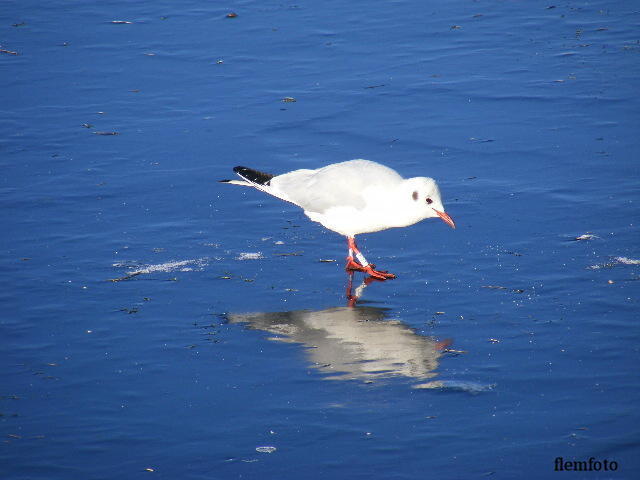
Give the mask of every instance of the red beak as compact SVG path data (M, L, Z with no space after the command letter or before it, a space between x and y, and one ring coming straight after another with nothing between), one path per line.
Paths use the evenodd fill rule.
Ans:
M452 218L445 212L434 209L435 213L445 222L453 228L455 229L456 227L454 222Z

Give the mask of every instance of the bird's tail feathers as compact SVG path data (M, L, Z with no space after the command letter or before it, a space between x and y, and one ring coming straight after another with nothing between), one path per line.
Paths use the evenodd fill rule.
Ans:
M225 183L239 185L252 187L255 185L254 184L245 180L234 180L227 179L223 180L219 180L220 183Z
M274 175L256 170L246 167L241 166L237 166L232 170L242 178L252 183L265 186L269 186L270 182Z
M221 180L221 182L226 183L253 187L266 193L288 202L295 203L284 193L270 185L271 180L275 175L263 172L246 167L238 166L232 170L242 178L242 180Z

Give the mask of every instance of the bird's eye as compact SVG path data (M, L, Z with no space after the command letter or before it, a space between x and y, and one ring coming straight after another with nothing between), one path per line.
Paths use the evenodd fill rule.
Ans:
M417 201L418 197L418 193L419 192L415 191L412 193L412 197L414 201Z
M432 199L427 197L426 199L426 203L428 204L432 204L433 202L433 200Z

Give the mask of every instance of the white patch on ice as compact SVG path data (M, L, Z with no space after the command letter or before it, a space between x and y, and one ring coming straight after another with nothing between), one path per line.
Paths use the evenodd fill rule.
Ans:
M619 263L625 264L628 265L638 265L640 264L640 260L632 259L630 259L626 257L616 257L615 260Z
M592 234L584 234L574 238L576 239L574 240L579 241L590 240L599 238L601 238L597 236Z
M640 260L632 259L625 257L615 257L609 262L598 264L592 265L587 268L594 269L611 268L615 266L620 264L629 265L640 265Z
M241 252L237 258L236 256L236 260L253 260L260 259L264 258L261 252Z
M272 453L276 451L277 450L276 447L272 446L260 446L255 448L256 451L262 453Z
M173 261L157 264L142 266L133 269L128 272L128 275L133 275L146 274L158 272L187 271L193 271L194 269L201 269L208 264L208 259L204 258L197 259L178 261ZM126 266L130 268L132 266L120 263L114 263L113 267L121 267Z

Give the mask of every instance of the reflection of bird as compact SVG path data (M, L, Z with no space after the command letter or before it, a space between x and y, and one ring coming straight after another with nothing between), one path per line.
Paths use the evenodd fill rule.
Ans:
M403 179L395 170L371 161L359 159L330 165L316 170L302 169L276 176L239 166L233 169L243 180L223 180L221 182L250 186L301 207L309 218L336 232L346 236L348 241L347 270L362 271L378 279L396 278L393 274L375 270L375 265L369 263L356 246L355 235L411 225L427 218L439 217L455 229L455 223L444 210L438 185L434 179L426 177Z
M350 307L340 307L317 311L306 310L274 313L229 314L225 317L232 323L248 323L250 328L262 330L278 335L271 340L300 343L307 347L305 351L310 361L323 373L330 374L332 379L352 379L371 380L379 377L402 376L418 380L434 377L441 351L449 342L438 342L431 338L419 335L413 330L397 320L386 320L387 309L368 306Z

